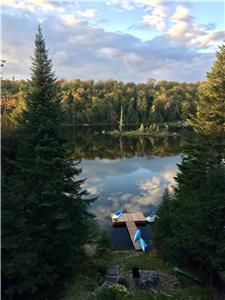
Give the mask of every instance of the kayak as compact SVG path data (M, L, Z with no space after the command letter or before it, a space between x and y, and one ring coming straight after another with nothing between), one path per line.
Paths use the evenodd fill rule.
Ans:
M140 239L138 238L141 238L141 233L140 229L139 230L138 228L134 234L134 242L135 242Z
M142 238L139 240L139 242L140 246L143 252L146 252L147 244Z
M116 220L117 219L123 214L123 210L121 209L117 211L116 211L114 215L113 214L112 219Z
M149 216L148 216L144 219L149 223L153 223L155 220L157 216L155 215L151 215Z

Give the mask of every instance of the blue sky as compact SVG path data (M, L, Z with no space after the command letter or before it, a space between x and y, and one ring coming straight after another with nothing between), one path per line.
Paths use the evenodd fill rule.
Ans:
M7 60L4 69L4 77L10 78L13 76L18 79L30 77L30 57L33 51L33 42L39 21L41 25L58 78L75 79L73 78L101 80L113 79L125 81L144 82L150 77L159 80L196 81L205 79L206 73L214 61L216 49L225 40L224 26L224 18L225 10L223 1L172 1L150 0L107 0L103 1L45 0L0 0L2 17L2 57Z

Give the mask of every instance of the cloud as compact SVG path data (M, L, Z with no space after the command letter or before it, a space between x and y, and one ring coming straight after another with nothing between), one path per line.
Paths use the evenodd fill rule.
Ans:
M77 25L79 22L79 20L73 15L71 15L65 14L61 16L61 18L64 22L66 25L71 26Z
M61 16L50 16L42 22L43 31L53 61L57 76L69 79L73 78L103 80L112 78L117 80L141 82L146 80L150 77L158 79L185 81L194 81L204 79L205 74L212 62L214 55L199 53L196 50L175 41L171 41L166 35L161 36L145 42L131 35L104 31L104 30L90 25L86 22L78 20L75 16L67 15ZM34 36L37 29L37 20L31 15L16 15L2 14L2 22L4 29L2 37L4 41L2 45L3 57L7 60L5 70L5 74L9 77L14 76L17 78L28 78L30 73L29 67L32 54Z
M147 13L142 16L139 24L134 24L131 28L143 27L147 29L153 28L160 32L171 40L197 49L201 49L208 48L212 46L216 47L218 43L224 41L225 34L225 30L216 30L214 24L198 24L193 16L191 16L189 8L185 5L175 1L172 6L168 1L154 0L123 0L119 1L115 0L110 2L110 5L120 5L124 9L130 9L141 8Z
M94 19L97 18L97 10L95 9L87 9L83 11L78 11L78 15L84 18L90 19Z
M177 171L176 163L179 161L178 155L177 157L167 157L159 158L155 157L149 160L141 158L135 157L131 160L115 160L113 171L109 167L105 168L103 160L87 161L82 162L83 171L87 173L87 181L85 187L95 195L99 190L99 199L93 204L92 209L97 218L103 222L108 221L110 214L121 206L126 211L141 211L146 215L155 210L158 206L160 204L163 193L167 186L170 190L173 184L175 185L174 177ZM95 170L95 174L93 174L93 170ZM99 179L98 182L94 180Z
M220 41L222 42L225 36L225 31L221 30L215 30L214 28L210 28L210 26L198 24L194 22L194 18L190 16L190 12L189 12L188 8L182 5L178 5L175 12L172 16L171 19L174 24L170 28L167 33L169 38L181 43L188 44L194 47L199 48L208 48L216 42Z
M40 10L44 12L46 12L54 10L60 8L60 2L56 1L48 0L28 0L24 1L18 0L1 0L1 4L3 8L11 8L33 13L37 11L35 10Z
M132 0L131 2L133 5L133 7L140 7L147 11L147 14L143 16L141 21L140 24L146 27L152 27L159 31L164 31L166 26L166 18L168 15L168 10L166 4L159 0Z
M165 28L165 22L164 18L156 14L151 14L143 16L142 21L141 23L145 26L150 26L154 27L159 31L163 31Z

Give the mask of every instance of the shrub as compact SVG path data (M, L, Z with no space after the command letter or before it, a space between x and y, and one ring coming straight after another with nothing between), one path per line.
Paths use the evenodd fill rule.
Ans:
M119 284L115 284L114 286L102 290L97 297L98 300L123 300L128 299L129 293L127 289L124 285Z

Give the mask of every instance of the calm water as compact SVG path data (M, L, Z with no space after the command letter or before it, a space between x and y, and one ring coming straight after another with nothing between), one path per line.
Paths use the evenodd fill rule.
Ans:
M96 216L97 221L104 226L110 234L113 247L119 249L131 249L132 247L126 228L112 228L111 223L110 214L121 208L128 212L141 211L146 216L157 211L163 192L166 187L171 188L175 183L173 179L177 171L177 165L180 161L179 150L180 141L178 137L170 137L166 139L138 138L117 138L106 135L89 135L85 137L77 137L74 152L75 156L81 158L82 171L81 176L87 179L84 186L93 196L97 196L98 200L92 205L91 210ZM150 225L142 226L142 233L144 238L148 240L151 238L151 234Z

